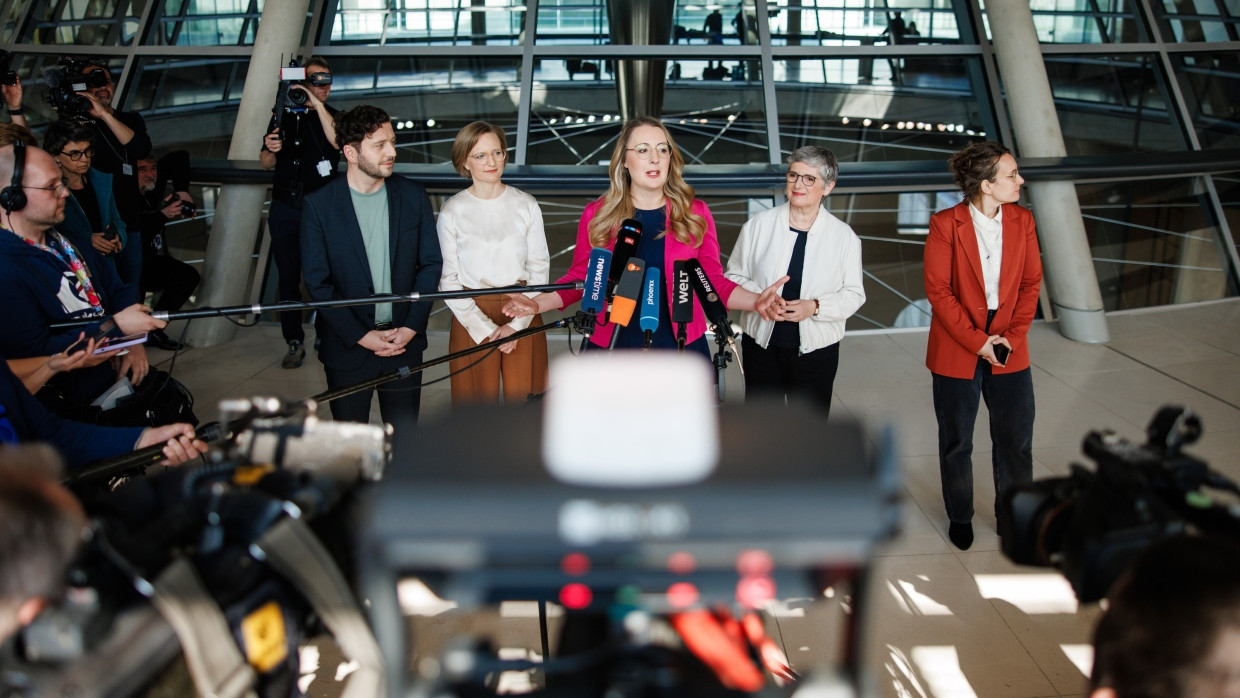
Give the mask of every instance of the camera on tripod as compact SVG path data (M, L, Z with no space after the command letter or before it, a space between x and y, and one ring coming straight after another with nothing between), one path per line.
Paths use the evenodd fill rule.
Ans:
M47 86L42 95L45 101L56 111L59 118L82 122L90 120L91 101L81 94L89 89L106 86L110 81L106 69L96 67L86 72L85 68L92 64L72 59L66 59L58 66L44 69L44 81Z
M1149 544L1163 537L1196 532L1240 538L1240 519L1224 504L1214 501L1207 490L1240 494L1237 484L1209 468L1206 463L1181 452L1182 446L1195 442L1201 434L1201 421L1192 411L1180 406L1163 406L1146 426L1147 443L1137 445L1109 431L1090 431L1083 441L1082 450L1098 467L1092 471L1076 463L1068 477L1049 478L1010 489L999 502L998 515L1004 555L1017 564L1057 567L1069 581L1081 603L1102 599L1125 568Z

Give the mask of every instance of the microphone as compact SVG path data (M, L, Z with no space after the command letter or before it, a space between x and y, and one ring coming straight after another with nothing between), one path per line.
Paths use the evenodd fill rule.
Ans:
M616 286L629 260L636 254L642 233L642 225L639 221L632 219L625 219L617 233L616 240L612 253L612 261L607 284L606 299L609 305L614 297ZM608 315L610 321L611 310L609 307Z
M578 315L579 330L583 336L589 337L593 332L597 317L603 311L608 276L613 256L609 250L602 248L594 248L591 252L586 271L584 295L581 302L581 311Z
M660 271L658 267L651 267L646 270L642 283L642 294L641 313L639 319L639 326L643 332L643 349L648 349L652 346L653 334L658 328L660 317L659 297Z
M672 301L672 312L671 321L676 325L676 338L678 349L683 350L686 343L687 326L693 319L694 315L690 277L685 260L677 260L673 262L674 285L674 295Z
M639 258L630 258L626 264L615 290L615 296L610 307L610 321L617 325L612 335L610 346L614 348L620 332L620 327L627 327L631 321L635 310L642 293L642 282L645 269L645 261Z
M685 264L690 276L690 281L702 307L707 320L712 326L716 334L723 336L735 352L734 334L727 316L727 310L706 274L698 259L687 259Z

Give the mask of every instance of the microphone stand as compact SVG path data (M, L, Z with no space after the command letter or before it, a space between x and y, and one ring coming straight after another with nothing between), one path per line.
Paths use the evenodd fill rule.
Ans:
M715 331L715 342L717 346L717 350L713 358L713 363L715 367L717 375L717 390L718 404L722 406L725 402L725 381L728 362L732 359L732 354L728 347L729 343L728 337L722 331Z
M363 297L317 301L284 302L273 304L223 307L219 308L208 307L176 312L158 311L151 314L155 319L166 321L247 314L261 315L265 312L276 312L313 309L333 308L372 304L446 300L486 295L496 295L584 289L584 281L528 286L511 286L486 289L400 294L381 294ZM98 317L51 323L50 329L62 329L83 326L98 321Z
M504 338L488 342L421 363L415 366L403 366L395 370L355 384L325 391L310 398L321 404L365 390L371 389L388 382L403 379L432 367L475 353L492 349L501 345L556 328L564 327L574 322L574 319L562 319L516 332Z

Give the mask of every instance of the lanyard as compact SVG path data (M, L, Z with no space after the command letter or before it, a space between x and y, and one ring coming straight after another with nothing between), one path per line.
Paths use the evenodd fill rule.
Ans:
M98 295L94 288L88 269L82 261L73 246L54 231L47 231L47 244L41 244L21 236L14 231L10 231L28 244L56 256L61 261L66 264L79 280L87 300L97 316L105 313Z

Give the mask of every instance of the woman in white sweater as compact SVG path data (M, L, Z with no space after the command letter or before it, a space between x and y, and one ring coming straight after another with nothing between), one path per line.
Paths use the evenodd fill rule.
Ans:
M467 125L455 136L451 159L458 173L472 180L471 186L451 198L442 207L436 224L444 262L439 286L441 291L547 284L550 263L541 212L535 198L501 182L507 155L506 135L501 127L479 121ZM546 390L547 348L545 335L541 334L501 345L500 350L483 358L477 353L450 362L453 405L497 401L502 386L505 402L519 402ZM495 295L445 301L453 314L448 351L455 352L486 342L505 338L542 320L539 316L510 319L500 311L507 298Z
M821 206L837 180L839 165L831 151L815 146L804 146L789 155L785 194L788 202L758 214L745 223L729 260L726 276L751 291L760 291L785 274L791 278L782 288L783 303L773 322L754 312L742 312L742 356L747 398L769 395L781 397L804 396L828 414L846 319L855 313L864 302L860 241L851 228Z

